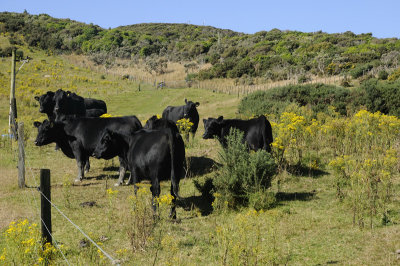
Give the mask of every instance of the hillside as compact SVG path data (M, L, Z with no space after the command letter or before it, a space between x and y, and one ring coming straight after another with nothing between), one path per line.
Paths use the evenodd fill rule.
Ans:
M96 64L109 69L122 65L117 59L124 59L123 67L143 65L147 72L153 75L159 75L171 71L167 65L175 61L185 66L185 72L179 79L188 81L218 79L223 78L235 79L235 85L240 84L251 85L283 80L295 80L303 83L315 77L346 76L356 79L364 79L374 77L385 79L399 66L400 42L397 38L378 39L367 33L358 35L351 32L332 34L321 32L306 33L294 31L283 31L276 29L251 34L247 34L205 26L182 24L169 24L153 23L124 26L112 29L104 29L94 25L81 23L67 19L56 19L44 14L36 15L2 12L0 16L0 32L11 40L12 45L26 44L32 48L39 48L54 53L70 54L71 53L87 55ZM203 68L203 64L210 64L207 68ZM3 50L2 54L7 56L7 51Z

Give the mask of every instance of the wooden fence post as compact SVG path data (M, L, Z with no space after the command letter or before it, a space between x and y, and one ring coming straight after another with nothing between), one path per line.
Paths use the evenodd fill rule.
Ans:
M51 198L50 187L50 170L48 169L40 169L40 191L42 192L41 197L41 227L42 235L43 241L44 239L43 245L46 243L52 243L52 239L51 234L52 230L51 219L51 206L50 202Z
M25 160L24 141L24 124L25 123L22 122L18 123L18 152L18 182L19 188L24 188L25 186Z

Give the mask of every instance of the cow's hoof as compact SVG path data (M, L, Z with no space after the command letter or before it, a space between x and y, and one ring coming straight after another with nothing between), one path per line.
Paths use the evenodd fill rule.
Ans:
M115 187L116 185L116 187L121 185L123 183L118 183L120 182L114 184Z
M81 182L83 180L81 178L77 178L73 181L76 182Z

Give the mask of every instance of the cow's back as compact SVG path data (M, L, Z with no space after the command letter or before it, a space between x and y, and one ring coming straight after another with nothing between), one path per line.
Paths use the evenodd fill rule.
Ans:
M84 98L84 104L87 110L88 109L101 109L105 112L103 113L107 113L107 108L106 103L102 100L95 99L91 98Z
M85 149L90 150L94 150L102 135L105 129L124 134L131 134L136 131L142 128L140 121L138 120L136 116L126 116L124 117L98 118L79 118L72 120L66 124L65 129L67 135L75 137L83 147Z
M183 106L169 106L165 108L162 114L162 118L170 120L176 123L179 120L183 118Z

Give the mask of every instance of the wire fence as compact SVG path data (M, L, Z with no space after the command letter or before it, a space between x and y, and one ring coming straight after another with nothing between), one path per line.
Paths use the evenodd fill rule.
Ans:
M119 260L115 259L108 253L102 248L75 223L63 212L60 209L60 208L44 195L40 189L39 185L32 170L30 166L28 161L26 161L26 165L29 170L29 174L28 176L33 184L33 187L26 187L29 188L36 188L40 195L45 198L58 213L60 214L87 239L101 252L110 260L111 264L115 265L119 265ZM39 214L37 219L41 221L45 227L46 230L52 238L54 245L60 254L67 265L71 265L71 264L66 257L61 248L59 243L46 225ZM29 189L30 192L33 199L33 204L37 214L41 213L40 212L39 202L37 198L37 194L35 194L33 190ZM32 201L28 197L26 193L21 193L24 195L23 198L26 204L32 206Z
M261 84L238 84L234 82L209 80L197 81L173 80L167 80L160 78L141 76L133 76L129 75L128 79L132 82L149 84L156 89L169 88L183 88L188 87L209 90L220 93L238 95L247 95L256 91L262 91L277 87L282 87L290 85L305 84L313 84L320 83L332 85L339 85L345 78L346 76L340 75L321 77L312 77L302 83L296 78L278 81L273 81Z

